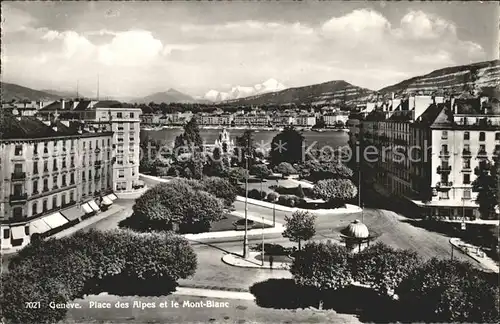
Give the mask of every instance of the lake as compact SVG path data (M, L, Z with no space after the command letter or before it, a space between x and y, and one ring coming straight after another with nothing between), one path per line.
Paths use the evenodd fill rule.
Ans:
M349 137L349 133L341 131L326 131L322 132L304 131L303 134L307 146L311 145L315 142L317 142L316 147L329 146L334 148L347 145ZM182 133L183 129L164 129L151 131L141 130L141 138L148 134L153 140L159 140L168 145L172 145L176 137ZM260 130L253 134L255 142L270 143L274 137L280 132L278 131ZM200 129L200 135L207 144L213 144L218 136L222 128L220 129ZM231 139L236 140L236 137L240 136L244 133L245 129L228 129Z

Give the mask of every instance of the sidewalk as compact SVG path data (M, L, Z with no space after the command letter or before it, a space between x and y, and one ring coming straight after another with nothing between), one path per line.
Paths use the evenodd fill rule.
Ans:
M289 270L292 260L290 260L290 263L280 262L273 262L273 268L271 269L269 261L264 261L264 264L262 266L262 261L255 258L262 253L258 252L254 252L250 251L247 259L235 254L226 254L222 257L222 261L227 264L233 266L247 268L257 268L272 270L272 269L279 270Z
M494 260L487 256L485 254L480 248L468 243L463 242L460 238L451 238L449 241L451 245L463 253L464 253L482 265L484 268L496 273L499 273L499 266Z
M225 231L211 232L195 234L185 234L183 235L186 239L195 241L203 239L219 238L240 237L244 237L244 231L242 230L240 231L234 230L232 231ZM285 228L281 225L274 228L256 229L252 229L247 231L247 236L261 236L264 232L264 235L269 234L278 234L283 232Z
M232 291L216 290L195 288L181 287L177 287L176 291L172 293L175 295L196 296L199 297L216 298L227 299L248 300L252 301L255 300L255 296L248 292L240 292Z
M322 214L331 214L329 215L341 214L360 213L362 209L358 206L349 204L346 204L346 208L324 209L304 209L300 208L283 206L278 204L272 204L274 203L259 200L248 198L247 202L250 204L268 208L274 208L277 210L287 212L303 211L307 211L312 213L321 215ZM241 196L237 196L236 199L237 201L244 202L247 198Z

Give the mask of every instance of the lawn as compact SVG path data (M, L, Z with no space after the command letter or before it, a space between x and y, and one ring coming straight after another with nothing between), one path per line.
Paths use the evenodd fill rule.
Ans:
M71 309L68 313L65 323L71 324L76 323L177 323L298 323L360 323L355 316L339 314L334 311L321 311L310 309L286 310L258 307L254 301L222 299L172 295L161 297L138 297L134 296L92 295L85 298L76 300L82 307L81 309ZM184 301L194 302L203 301L210 301L227 302L229 307L225 308L209 308L205 307L199 308L159 308L160 303L176 301L182 306ZM113 306L117 302L129 304L130 308L89 309L89 301L108 302ZM138 308L131 308L134 302L150 303L150 307L154 303L156 307L142 310Z
M228 231L235 230L233 223L238 220L243 218L241 218L230 214L226 214L223 219L217 222L212 223L212 225L210 229L210 232L224 231ZM273 226L265 224L255 221L254 221L252 229L269 228Z

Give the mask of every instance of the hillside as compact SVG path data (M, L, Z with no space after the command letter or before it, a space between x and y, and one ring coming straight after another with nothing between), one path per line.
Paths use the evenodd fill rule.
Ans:
M336 80L318 84L294 88L290 88L280 91L245 98L241 99L228 101L229 103L241 105L253 105L276 104L282 105L289 104L301 104L299 103L323 105L324 104L340 104L357 98L372 93L371 90L355 86L343 80Z
M492 88L497 87L500 83L500 60L495 60L465 65L457 66L440 69L421 76L417 76L393 85L380 89L379 93L386 96L395 93L395 95L403 95L422 92L426 94L439 93L452 93L459 95L474 90L478 92L487 91Z
M13 100L20 101L26 100L31 101L44 100L56 100L61 98L57 95L40 91L10 83L0 82L1 94L1 100L4 102L9 102Z
M72 99L77 97L76 91L65 91L46 89L44 89L40 91L57 96L60 98ZM81 93L78 93L78 96L81 97L87 97Z
M163 103L194 103L198 101L192 97L186 94L180 92L174 89L169 89L168 91L160 92L155 93L141 98L137 98L130 100L130 102L137 103L143 103L147 104L153 102L158 104Z

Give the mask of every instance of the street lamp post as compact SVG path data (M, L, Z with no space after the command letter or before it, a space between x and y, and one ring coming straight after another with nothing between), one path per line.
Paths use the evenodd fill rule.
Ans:
M248 239L247 233L248 235L248 156L249 155L245 154L245 161L246 171L247 171L245 175L245 229L244 233L243 252L243 256L244 258L248 258L249 254Z
M262 266L264 266L264 258L265 254L264 243L264 217L262 217Z
M275 208L276 204L276 199L274 199L273 202L273 227L277 226L276 225L276 212ZM277 179L276 180L276 185L277 187L279 183Z

